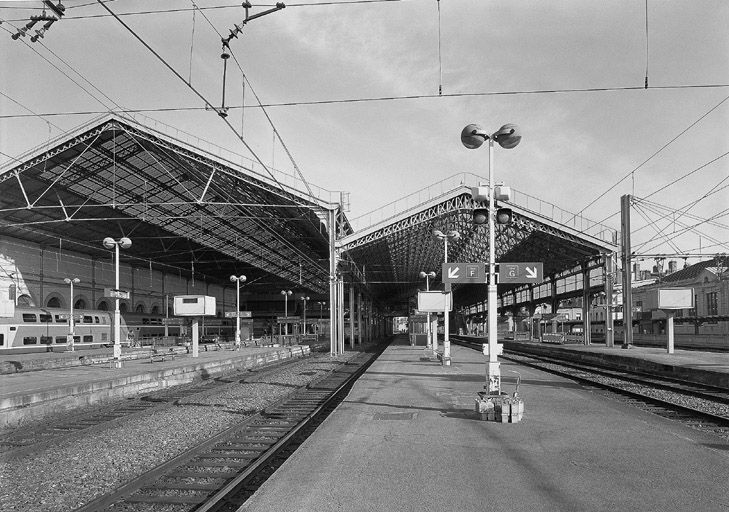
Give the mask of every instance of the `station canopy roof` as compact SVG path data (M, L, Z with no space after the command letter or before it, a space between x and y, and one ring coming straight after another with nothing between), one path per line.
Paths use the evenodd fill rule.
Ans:
M160 124L142 124L125 115L109 114L44 145L0 169L0 234L56 248L108 259L111 253L101 245L104 238L130 237L133 246L121 253L120 260L136 267L147 267L210 282L227 283L231 275L247 275L246 288L253 293L269 293L285 288L328 295L329 277L329 247L326 209L338 206L339 193L316 188L296 176L281 173Z
M279 172L156 122L139 122L125 114L108 114L52 141L0 169L0 234L39 244L108 259L111 252L101 244L106 237L132 239L132 247L122 251L121 260L139 268L152 268L211 283L229 284L229 275L247 275L246 289L253 294L268 294L290 289L327 297L329 292L329 227L326 213L340 206L340 193L317 188L299 177ZM395 315L408 315L418 290L426 288L419 272L437 272L431 286L442 289L441 267L444 260L444 241L434 238L433 231L458 231L461 237L448 243L449 262L488 262L488 228L473 225L472 210L481 204L473 201L470 188L481 180L475 175L459 174L357 219L348 219L340 210L336 218L337 250L340 256L339 270L350 280L364 283L364 293L380 305L380 310ZM543 262L545 275L558 275L586 261L594 261L616 250L616 231L564 211L547 202L515 191L510 201L499 204L513 209L513 223L497 227L495 249L497 262ZM486 294L483 285L454 285L456 307L482 301ZM499 286L499 294L518 286Z
M488 225L474 225L472 210L489 206L472 199L471 188L483 181L477 175L462 172L362 217L350 219L356 231L340 239L340 248L357 267L361 268L371 293L381 302L391 304L391 313L407 315L413 308L417 290L426 290L426 280L420 277L420 272L436 272L436 277L430 280L430 290L443 289L442 267L445 259L445 241L432 235L435 229L445 234L451 231L459 232L459 237L448 241L448 262L489 263L489 238ZM560 276L587 262L594 268L601 266L603 256L617 251L615 230L565 211L546 201L512 190L510 201L498 201L496 207L507 207L513 211L511 224L496 224L495 241L495 259L498 264L513 262L542 262L545 276ZM486 285L457 284L453 285L455 308L482 302L486 299ZM526 284L499 284L498 294L526 288Z

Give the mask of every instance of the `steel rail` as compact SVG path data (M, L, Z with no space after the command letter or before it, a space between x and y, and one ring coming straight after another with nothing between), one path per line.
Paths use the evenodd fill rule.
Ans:
M679 412L690 418L699 418L713 423L721 428L729 428L729 416L721 416L651 396L635 391L627 390L618 386L598 381L582 375L577 375L568 371L562 371L555 368L550 368L533 362L511 359L514 362L571 379L591 386L604 389L619 395L626 396L638 401L660 407L672 412ZM451 338L451 341L476 350L481 350L481 345L473 341L468 341ZM597 373L588 368L580 369L572 364L572 369L587 373L588 372ZM676 416L660 414L658 410L651 409L651 412L674 419ZM631 382L632 381L623 377L611 375L610 378L621 379ZM571 366L560 362L550 362L549 364ZM656 387L651 383L642 383L648 387ZM532 354L518 354L530 358ZM674 390L669 390L676 393L687 394ZM510 358L502 356L505 360Z

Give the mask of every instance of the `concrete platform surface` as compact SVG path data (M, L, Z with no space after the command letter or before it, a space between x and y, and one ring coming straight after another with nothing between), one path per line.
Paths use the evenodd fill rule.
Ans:
M729 511L729 441L619 403L597 391L565 379L511 363L501 363L505 392L513 393L516 371L521 375L520 395L525 401L525 414L521 423L507 424L479 420L474 410L474 401L485 380L485 358L478 352L458 346L452 347L452 367L421 360L422 347L411 347L403 337L402 343L391 345L354 387L348 397L280 468L239 510L248 512L325 511L561 511Z
M195 359L191 354L176 354L174 358L156 359L152 362L149 356L122 360L122 368L113 368L109 363L109 350L103 348L98 354L88 353L88 357L105 363L70 366L0 375L0 428L9 428L59 412L117 397L128 396L211 377L236 369L257 366L293 357L300 357L310 353L310 346L294 346L285 347L245 347L238 350L201 351ZM40 361L36 356L29 361Z

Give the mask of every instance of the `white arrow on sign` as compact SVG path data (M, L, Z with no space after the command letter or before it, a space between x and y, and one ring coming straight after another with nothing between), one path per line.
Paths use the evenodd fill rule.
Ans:
M538 275L537 267L525 267L526 275L526 276L531 279L535 279L539 276Z
M460 267L452 267L448 268L448 278L451 279L455 279L459 278L459 273Z

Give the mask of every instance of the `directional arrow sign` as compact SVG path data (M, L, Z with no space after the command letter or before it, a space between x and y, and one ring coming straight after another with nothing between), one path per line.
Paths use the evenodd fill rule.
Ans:
M478 283L482 284L486 282L487 278L486 266L485 263L444 263L442 266L442 277L444 283Z
M543 280L543 263L539 262L530 262L506 263L502 262L498 264L499 268L498 283L541 283Z

